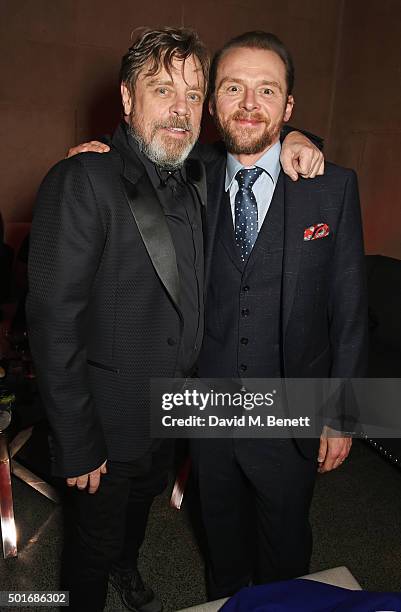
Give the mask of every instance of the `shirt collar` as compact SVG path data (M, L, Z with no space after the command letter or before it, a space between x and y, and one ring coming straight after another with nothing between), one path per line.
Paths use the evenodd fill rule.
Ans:
M272 181L274 186L276 185L281 168L280 163L281 143L277 142L263 154L263 156L251 167L257 167L261 168L265 171ZM230 188L237 172L244 167L232 154L227 153L227 159L225 183L225 189L227 192Z

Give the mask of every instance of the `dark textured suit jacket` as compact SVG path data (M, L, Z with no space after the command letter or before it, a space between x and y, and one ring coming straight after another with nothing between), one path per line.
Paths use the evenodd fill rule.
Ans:
M174 247L161 206L143 165L128 144L124 129L120 126L114 134L111 153L107 155L88 153L64 160L51 169L40 188L32 228L29 268L30 288L27 307L31 345L41 393L53 432L56 474L70 477L89 472L107 459L130 462L145 453L151 445L149 430L149 382L151 377L174 377L182 329L179 280ZM194 159L187 161L187 174L201 199L205 199L204 167Z
M356 176L353 171L327 162L324 176L311 180L299 179L296 183L282 173L279 180L283 182L284 234L281 310L281 351L283 358L283 375L294 378L336 378L361 377L366 375L367 355L367 304L362 229ZM222 293L221 304L218 297L207 301L205 335L201 356L200 376L222 376L222 358L226 342L221 331L221 319L224 315L226 298ZM213 248L217 241L227 239L216 232L220 209L223 203L226 158L221 155L206 162L208 183L208 218L206 278L210 278L211 266L219 265L213 258ZM328 223L330 231L329 236L311 241L304 240L304 229L320 222ZM259 256L253 263L253 270L264 263ZM255 320L255 334L259 327ZM213 289L209 284L208 293Z

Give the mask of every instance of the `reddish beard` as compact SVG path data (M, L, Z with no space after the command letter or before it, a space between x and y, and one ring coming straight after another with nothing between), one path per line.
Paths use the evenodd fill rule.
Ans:
M238 110L225 120L221 121L217 113L215 115L217 127L225 144L228 151L233 154L237 154L252 155L262 153L276 141L284 121L284 111L280 121L274 124L271 123L270 118L259 112L247 112L242 110ZM265 125L262 134L254 134L254 127L241 126L232 122L243 121L257 121Z

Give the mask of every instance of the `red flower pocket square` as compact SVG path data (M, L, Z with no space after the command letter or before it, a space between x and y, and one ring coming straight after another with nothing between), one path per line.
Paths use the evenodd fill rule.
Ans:
M304 240L306 241L319 239L324 238L329 235L330 231L328 224L324 223L319 223L309 227L304 230Z

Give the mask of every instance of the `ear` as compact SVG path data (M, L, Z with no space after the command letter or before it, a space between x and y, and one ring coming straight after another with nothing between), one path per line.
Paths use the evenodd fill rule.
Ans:
M293 110L294 104L295 103L294 98L291 94L287 96L287 101L284 116L283 118L284 122L288 122L291 116Z
M125 83L123 81L120 86L122 101L124 111L124 115L129 115L132 109L132 102L131 95Z
M214 116L215 107L214 102L214 93L213 96L209 98L208 107L209 112L211 116Z

